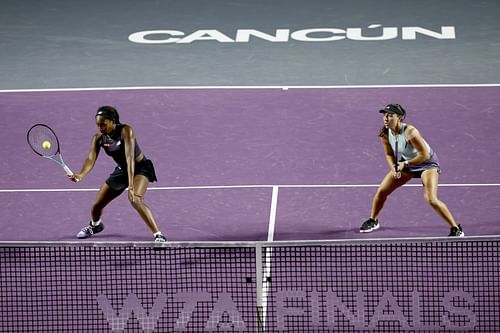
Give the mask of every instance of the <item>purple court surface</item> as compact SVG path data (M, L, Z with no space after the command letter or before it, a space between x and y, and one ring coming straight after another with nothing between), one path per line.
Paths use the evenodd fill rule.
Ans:
M153 211L164 234L172 241L215 241L353 239L447 236L448 227L424 201L419 180L414 180L391 196L381 215L381 229L371 234L359 234L358 227L369 215L372 196L388 168L377 134L382 122L378 109L389 103L400 103L408 110L407 123L415 125L439 156L443 171L440 180L439 196L449 207L468 235L500 235L500 152L498 137L500 121L500 86L493 85L418 86L290 88L184 88L6 91L0 93L2 158L0 165L0 194L1 200L0 241L32 240L73 241L79 229L88 223L90 207L97 190L114 167L113 161L102 152L92 173L78 185L69 181L60 167L34 154L26 143L26 132L34 123L46 123L58 133L64 160L74 171L79 169L89 149L91 136L95 133L94 114L99 105L113 105L119 110L122 122L132 125L142 150L155 164L159 181L151 184L145 199ZM98 241L142 241L151 239L150 232L128 202L125 194L108 206L103 217L106 230L92 239Z
M500 160L500 37L500 1L368 1L284 0L262 1L165 1L149 0L3 1L0 13L0 152L0 332L9 332L315 332L500 332L499 316ZM144 195L169 243L153 244L151 232L130 204L125 192L107 207L102 218L106 229L90 239L77 240L76 233L89 222L91 206L101 185L116 166L102 150L93 171L78 184L70 181L60 166L33 153L25 137L30 126L41 122L53 128L59 137L63 158L73 171L79 171L90 149L91 139L96 131L95 112L103 104L117 107L122 122L132 126L143 153L154 162L158 178ZM372 198L389 169L378 135L383 123L379 109L390 103L400 103L409 112L405 121L415 126L440 158L439 196L465 230L466 238L448 239L449 227L425 201L420 181L416 178L390 196L380 216L381 229L364 235L358 229L369 216Z

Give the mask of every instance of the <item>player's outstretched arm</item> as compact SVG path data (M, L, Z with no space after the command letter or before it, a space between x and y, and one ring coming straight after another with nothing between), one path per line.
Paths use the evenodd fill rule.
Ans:
M74 174L68 177L74 182L77 182L83 179L93 168L97 159L100 149L100 143L99 145L100 138L100 134L95 134L92 139L91 147L87 157L82 166L80 172Z

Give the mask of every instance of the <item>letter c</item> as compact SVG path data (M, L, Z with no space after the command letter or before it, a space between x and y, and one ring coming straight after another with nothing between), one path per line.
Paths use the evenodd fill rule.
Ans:
M185 36L184 32L180 31L172 30L151 30L149 31L143 31L130 34L128 38L131 42L142 44L160 44L175 43L182 38L173 38L170 36ZM166 35L166 38L158 39L147 39L146 37L151 35Z

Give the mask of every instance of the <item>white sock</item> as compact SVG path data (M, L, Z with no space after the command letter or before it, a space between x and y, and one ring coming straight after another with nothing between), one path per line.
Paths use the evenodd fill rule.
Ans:
M99 220L95 222L92 220L91 221L91 225L93 226L97 226L101 223L101 219L99 219Z
M161 231L159 231L153 234L154 237L161 235L162 235Z

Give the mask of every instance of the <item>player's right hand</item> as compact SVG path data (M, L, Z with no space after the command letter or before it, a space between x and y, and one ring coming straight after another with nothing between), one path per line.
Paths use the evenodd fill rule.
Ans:
M83 177L82 178L79 174L75 174L73 173L72 175L68 175L68 177L69 177L71 181L75 182L79 182Z

